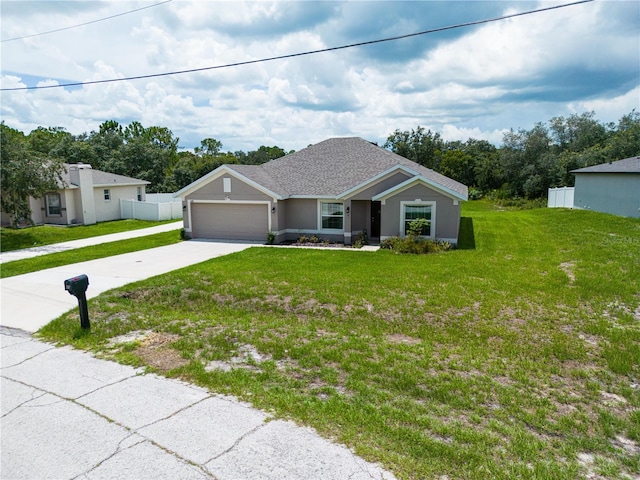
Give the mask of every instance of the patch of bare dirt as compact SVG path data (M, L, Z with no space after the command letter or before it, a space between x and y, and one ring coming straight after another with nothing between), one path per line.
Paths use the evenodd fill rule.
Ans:
M163 372L168 371L186 365L189 361L181 357L175 349L171 348L170 344L178 340L181 336L174 334L152 332L140 341L140 346L134 351L146 364Z
M109 347L113 347L121 344L134 342L143 340L153 333L152 331L148 330L135 330L119 336L113 337L109 340L108 345Z
M258 371L259 369L257 365L265 361L271 360L271 355L261 354L254 345L244 344L239 346L236 354L227 361L223 361L215 360L208 363L205 367L205 371L210 371L219 370L227 372L235 368L242 368L247 370Z
M624 450L627 453L631 455L636 455L640 454L640 447L637 443L632 440L618 434L611 442L614 447Z
M391 334L386 336L387 341L390 343L395 344L416 345L422 343L421 339L401 334Z
M621 406L627 403L626 399L616 394L604 391L600 392L603 404L611 407L616 407Z
M574 274L575 263L574 261L571 261L567 262L562 262L559 267L566 274L570 281L570 284L573 284L575 281L575 272Z
M137 300L143 300L148 298L152 296L157 296L158 290L159 289L149 288L144 289L140 289L131 291L125 291L120 294L120 298L126 299Z

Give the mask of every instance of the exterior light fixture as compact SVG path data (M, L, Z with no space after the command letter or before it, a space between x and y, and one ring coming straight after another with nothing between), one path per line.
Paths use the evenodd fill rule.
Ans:
M346 211L347 214L351 213L350 212L350 208L351 207L347 206L345 211Z
M273 207L272 205L271 212L273 215L276 211L276 207L274 206Z

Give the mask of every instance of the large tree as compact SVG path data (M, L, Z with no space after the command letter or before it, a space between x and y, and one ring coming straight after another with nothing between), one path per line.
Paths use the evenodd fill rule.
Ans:
M426 130L422 127L418 126L416 130L406 131L395 130L386 140L384 147L395 153L411 160L426 167L439 171L444 143L439 134Z
M2 122L0 126L0 152L2 159L0 166L0 183L1 187L0 198L2 209L10 217L11 225L16 227L22 222L31 223L31 212L29 204L29 197L39 198L45 195L48 191L57 190L62 182L61 176L64 166L60 160L43 157L29 149L28 140L23 133L9 127Z

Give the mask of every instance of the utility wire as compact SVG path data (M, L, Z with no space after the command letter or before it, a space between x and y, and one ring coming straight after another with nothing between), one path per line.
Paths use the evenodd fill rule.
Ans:
M96 23L122 16L126 15L157 6L171 2L173 0L165 0L165 1L136 9L102 18L71 26L65 27L43 32L32 34L6 39L0 40L0 43L2 43L19 40L54 33L71 29Z
M37 90L42 89L68 87L136 80L189 73L228 68L291 58L333 51L398 40L433 33L494 22L517 17L593 2L595 0L580 0L575 2L522 12L489 19L474 21L407 34L381 39L367 41L334 47L258 59L213 66L168 72L135 76L80 82L51 85L24 87L1 88L0 91Z

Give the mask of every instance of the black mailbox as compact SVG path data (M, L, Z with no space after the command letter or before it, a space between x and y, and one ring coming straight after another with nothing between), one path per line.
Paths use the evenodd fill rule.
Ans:
M64 281L65 290L69 292L72 295L79 297L80 294L86 292L89 284L89 280L87 276L83 274Z
M65 290L69 292L69 294L78 298L79 309L81 324L81 328L89 330L90 326L86 297L86 293L89 283L88 275L82 274L64 281Z

